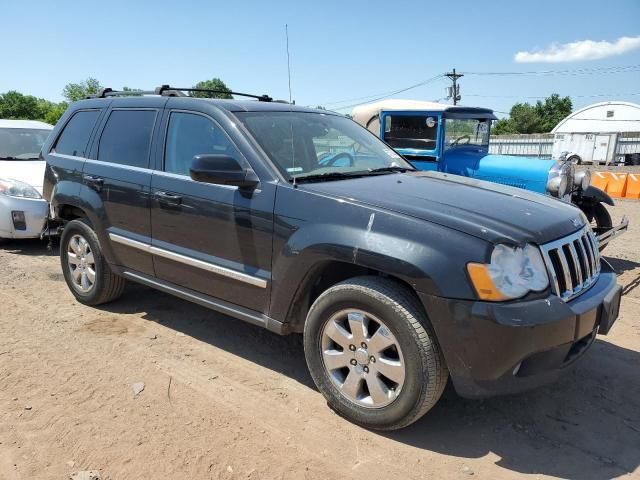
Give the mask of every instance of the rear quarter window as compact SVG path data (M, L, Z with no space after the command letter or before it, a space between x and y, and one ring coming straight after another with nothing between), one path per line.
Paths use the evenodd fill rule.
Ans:
M151 139L157 112L156 110L115 110L111 113L103 130L98 149L98 160L113 163L136 167L148 168Z
M77 111L67 123L52 150L53 153L61 154L80 157L86 157L90 136L95 126L99 116L100 110Z

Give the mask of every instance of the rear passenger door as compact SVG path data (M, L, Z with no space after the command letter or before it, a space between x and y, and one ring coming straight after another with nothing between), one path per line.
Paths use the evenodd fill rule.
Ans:
M97 205L99 205L103 224L111 241L115 263L133 270L152 275L154 271L150 253L136 246L140 243L149 245L151 237L150 208L150 191L151 175L150 164L152 141L156 125L162 108L122 107L115 102L105 116L100 129L100 134L93 146L91 158L86 161L83 172L83 181L87 188L92 191Z
M177 285L262 313L267 311L272 249L273 207L275 199L275 187L265 182L252 192L243 192L238 187L197 182L190 178L189 170L193 156L203 154L221 154L231 156L247 167L249 163L218 122L211 117L198 112L179 110L167 110L162 129L165 139L163 152L158 151L159 171L154 172L152 183L152 223L154 262L157 277Z

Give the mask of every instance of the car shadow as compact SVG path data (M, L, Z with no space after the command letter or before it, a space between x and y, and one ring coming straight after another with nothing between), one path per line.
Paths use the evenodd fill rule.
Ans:
M570 479L603 480L634 472L640 463L640 353L620 347L599 339L580 362L568 370L558 383L525 394L493 398L481 401L466 400L457 396L450 384L439 403L424 417L414 424L400 431L390 433L370 432L412 447L462 458L473 459L487 456L496 457L496 464L518 474L541 474ZM305 364L301 335L279 336L266 330L139 285L130 285L120 301L99 307L113 313L136 314L272 370L288 376L311 389L316 390Z
M614 269L617 274L620 275L629 271L640 269L640 263L631 260L611 257L606 257L606 259ZM640 271L635 277L628 281L623 286L623 295L627 295L640 286Z
M38 239L22 239L16 240L13 239L9 240L4 240L0 245L0 250L8 253L21 255L34 256L59 256L59 243L57 239L52 239L51 243L46 239L42 240Z
M557 383L523 394L473 401L459 398L450 387L438 404L422 419L405 429L383 436L418 448L463 458L497 457L494 464L520 474L537 474L569 479L604 480L635 472L640 464L640 376L638 372L640 353L620 347L599 339L580 362L568 370Z
M129 284L123 296L116 302L97 307L113 313L134 314L142 314L142 318L161 324L171 329L234 354L252 362L287 376L310 388L316 388L306 368L301 335L296 334L285 336L277 335L262 328L188 302L138 284Z
M635 261L626 259L611 257L604 257L611 265L615 271L618 275L623 273L627 271L633 270L640 267L640 263Z

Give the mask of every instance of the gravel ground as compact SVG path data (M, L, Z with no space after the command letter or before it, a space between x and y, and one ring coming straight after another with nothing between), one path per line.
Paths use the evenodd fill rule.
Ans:
M95 309L76 303L64 283L55 249L49 253L41 242L14 242L0 248L0 479L64 479L76 471L97 470L103 479L197 478L234 479L388 479L463 478L510 479L516 477L581 479L640 478L640 217L640 202L622 201L613 210L613 217L630 216L630 231L610 245L605 254L620 275L625 294L619 320L607 337L599 337L590 352L557 383L522 395L475 401L460 399L451 389L428 415L405 430L390 434L374 433L347 423L329 410L307 374L300 336L282 337L141 286L130 285L121 300Z

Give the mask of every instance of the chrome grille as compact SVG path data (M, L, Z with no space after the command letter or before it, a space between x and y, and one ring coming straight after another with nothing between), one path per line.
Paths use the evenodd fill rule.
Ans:
M590 227L586 226L574 234L541 246L543 257L548 271L552 292L566 301L572 299L591 286L597 279L600 272L600 259L598 241Z

